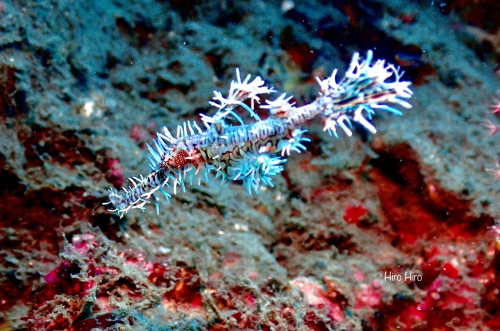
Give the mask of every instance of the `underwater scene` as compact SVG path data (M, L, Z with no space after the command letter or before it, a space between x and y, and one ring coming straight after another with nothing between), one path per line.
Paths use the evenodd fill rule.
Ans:
M219 0L9 0L0 2L0 331L113 330L179 331L266 330L341 330L500 331L500 143L500 11L498 0L311 0L307 1Z

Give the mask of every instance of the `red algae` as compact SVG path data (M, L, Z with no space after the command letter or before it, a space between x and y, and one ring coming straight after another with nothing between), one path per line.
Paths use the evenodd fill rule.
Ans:
M433 179L425 179L421 173L418 158L408 145L398 145L391 147L385 151L379 150L381 157L374 163L376 167L369 173L377 188L383 210L397 237L398 245L406 246L415 244L418 240L441 239L472 238L486 233L486 229L494 224L494 219L486 214L475 217L470 214L471 202L459 197L456 193L445 191Z

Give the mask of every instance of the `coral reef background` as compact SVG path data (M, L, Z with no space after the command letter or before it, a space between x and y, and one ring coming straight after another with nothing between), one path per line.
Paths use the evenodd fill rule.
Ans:
M487 169L495 169L500 150L483 125L486 119L498 123L488 109L500 95L500 5L491 0L465 1L265 1L57 0L32 1L0 1L0 330L398 330L500 330L500 228L494 221L500 217L500 184ZM124 178L147 171L147 144L163 125L173 129L180 122L211 111L208 103L215 89L225 93L237 67L245 74L259 75L278 90L293 94L298 105L310 102L319 91L314 77L327 77L335 67L343 71L353 52L365 53L370 48L376 55L402 67L413 84L412 108L401 118L383 114L375 120L379 132L373 136L359 129L352 138L334 138L323 132L321 123L310 123L308 152L291 156L282 175L274 179L275 187L250 196L240 184L218 185L217 181L189 187L162 205L158 216L154 208L131 212L121 219L105 210L106 188L125 185Z

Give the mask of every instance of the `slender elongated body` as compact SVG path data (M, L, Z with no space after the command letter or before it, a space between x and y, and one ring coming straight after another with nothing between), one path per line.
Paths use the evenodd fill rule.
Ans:
M224 181L231 180L242 180L249 193L257 192L261 186L272 186L272 177L280 173L287 156L293 151L299 152L306 149L303 143L310 140L304 136L303 126L310 120L320 116L324 122L324 129L337 136L337 125L348 135L352 135L350 128L352 120L357 122L373 133L377 131L369 121L376 109L383 110L402 115L393 105L411 108L410 104L402 99L411 97L410 82L401 81L401 75L396 68L382 60L372 62L373 53L369 50L365 60L360 60L358 53L354 54L345 76L338 84L335 79L336 69L330 77L323 80L318 79L320 90L317 98L311 103L301 107L295 107L284 94L272 101L268 100L261 108L268 109L271 115L265 120L261 120L254 110L254 104L260 100L261 95L275 92L272 88L267 87L259 76L250 82L250 75L242 82L237 69L237 80L233 81L227 97L216 91L214 99L209 103L218 109L214 116L201 115L205 130L193 121L178 125L175 137L166 127L163 133L158 133L154 148L148 145L152 171L147 177L133 177L129 180L134 184L120 191L110 189L108 204L112 204L110 211L117 212L121 216L129 210L135 208L143 209L147 203L154 201L158 209L158 203L153 193L161 192L169 199L171 195L165 188L171 187L175 195L178 185L184 189L186 182L200 181L204 178L208 181L209 175L212 171ZM246 123L233 111L238 107L246 109L254 122ZM230 125L229 116L240 125ZM250 106L243 102L251 100Z

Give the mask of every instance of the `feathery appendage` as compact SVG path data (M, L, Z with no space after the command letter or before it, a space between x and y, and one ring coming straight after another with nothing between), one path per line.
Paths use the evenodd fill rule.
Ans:
M236 69L237 80L232 82L227 98L216 90L211 105L218 109L213 116L201 115L201 119L206 129L202 130L197 123L188 121L178 126L175 137L166 127L154 142L154 149L149 144L151 175L130 178L132 185L122 191L110 189L109 202L113 207L110 211L116 212L122 217L128 210L136 208L144 210L146 204L153 201L159 211L159 204L153 193L160 192L169 200L171 196L165 189L171 187L175 195L179 186L184 190L186 182L190 184L204 180L208 182L212 172L224 182L241 180L249 193L256 192L263 186L273 186L272 177L278 175L283 169L283 164L292 151L299 153L307 148L304 144L311 140L303 136L307 131L302 128L306 122L317 117L324 119L324 130L336 136L338 126L348 135L352 136L351 125L354 120L374 134L376 130L370 120L377 109L401 115L396 106L411 108L410 104L404 100L411 97L410 82L401 80L402 75L396 67L381 60L373 61L373 53L369 50L364 61L355 52L344 78L337 83L335 79L337 69L328 79L318 79L320 90L318 97L311 103L297 108L284 93L273 101L269 100L261 108L269 110L269 117L262 121L253 107L260 101L261 95L275 92L272 88L266 87L262 79L257 77L250 81L250 74L242 81ZM247 123L234 111L238 107L244 108L255 121ZM229 117L235 119L240 125L230 125ZM243 102L250 100L250 107Z

